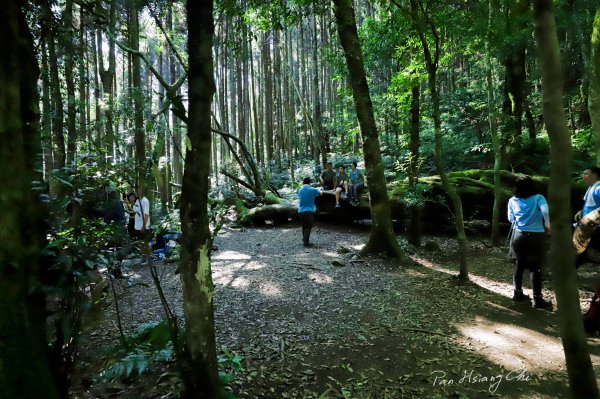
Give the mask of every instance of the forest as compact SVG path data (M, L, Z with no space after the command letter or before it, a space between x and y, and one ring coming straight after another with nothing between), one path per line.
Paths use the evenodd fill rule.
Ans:
M0 399L77 398L313 398L317 399L448 398L599 398L600 348L600 233L600 109L600 3L588 0L5 0L0 10L0 168L4 178L0 195ZM534 209L536 228L527 225L522 209Z

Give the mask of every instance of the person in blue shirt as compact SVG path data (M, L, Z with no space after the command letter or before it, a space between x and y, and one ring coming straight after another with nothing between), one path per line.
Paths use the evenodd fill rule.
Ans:
M532 178L528 176L519 176L515 182L515 195L508 201L508 219L513 225L511 244L511 250L517 256L513 275L514 291L513 300L518 301L528 300L529 296L523 295L522 284L524 270L529 269L531 282L533 290L534 308L546 308L551 307L551 303L544 300L542 294L542 277L541 270L546 251L546 240L545 235L550 235L550 227L549 210L547 202L543 195L537 194Z
M303 186L298 190L299 202L299 206L298 211L302 226L303 246L310 246L309 240L312 227L314 223L314 214L316 209L315 202L315 197L321 195L322 191L310 186L311 182L310 176L303 179Z
M583 209L575 214L575 222L579 222L579 220L600 207L600 168L595 166L591 166L584 169L582 173L582 179L585 184L589 186L584 196L584 202ZM590 241L585 251L577 256L575 264L578 269L587 259L587 248L594 248L596 249L600 247L600 229L596 228L591 236Z
M362 174L357 168L357 162L353 160L349 174L349 191L351 203L353 206L357 206L359 203L359 196L364 187L364 179Z

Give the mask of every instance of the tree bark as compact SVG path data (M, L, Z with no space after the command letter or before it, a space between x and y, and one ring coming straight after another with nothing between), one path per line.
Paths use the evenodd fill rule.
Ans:
M591 41L591 56L589 72L589 96L588 103L590 118L591 118L594 140L594 151L596 155L596 164L600 166L600 7L596 10L593 26Z
M212 52L214 29L212 0L187 0L187 7L189 67L189 111L188 136L192 147L186 152L181 201L181 219L183 238L180 267L183 289L186 337L187 359L189 363L189 372L184 375L184 398L221 398L221 391L217 366L213 302L213 287L210 258L212 239L210 235L207 205L208 200L211 140L211 105L215 89Z
M543 109L546 126L550 140L551 178L550 176L549 200L552 229L550 260L553 274L553 286L557 297L559 329L565 354L570 387L574 398L599 398L597 384L589 353L582 321L577 284L577 276L574 264L574 253L571 239L570 190L571 181L572 147L563 104L563 82L559 49L553 10L552 0L534 0L534 6L536 27L535 31L539 49L542 78Z
M369 186L372 226L368 241L363 250L366 253L378 253L385 252L389 255L397 257L401 260L405 261L407 257L400 248L392 229L392 222L388 196L387 194L380 149L379 139L366 77L363 58L358 35L352 0L333 0L339 38L343 48L350 77L350 84L363 139L363 148L367 178Z
M442 150L441 115L440 106L440 102L437 79L437 73L440 53L439 38L437 30L426 10L420 2L420 0L411 0L411 15L423 48L426 67L428 74L428 78L433 114L435 138L435 145L434 162L443 184L445 190L452 203L457 234L457 239L459 247L459 279L468 280L467 256L467 245L465 232L463 211L461 199L457 191L455 186L450 183L444 164ZM425 33L422 19L425 19L428 27L432 32L434 45L434 52L432 53ZM418 15L422 14L422 18Z
M38 171L41 165L39 157L39 118L37 84L39 72L34 54L32 38L27 25L21 1L11 0L4 2L0 10L0 40L3 50L3 56L0 62L0 107L3 111L0 117L0 170L4 171L2 195L0 199L0 220L3 226L0 230L0 328L2 334L0 341L0 391L5 398L43 398L56 399L60 397L54 381L48 358L46 337L45 298L40 285L36 284L40 269L40 254L44 246L44 232L40 225L44 215L31 187L32 181L40 179Z
M74 43L73 20L73 0L66 0L64 15L64 23L63 40L65 55L65 59L64 70L66 78L67 106L67 149L66 160L69 165L75 160L77 134L76 125L76 119L77 115L75 95L74 66Z
M500 145L500 139L497 128L497 123L495 97L493 83L492 57L491 54L491 42L493 37L494 21L494 17L497 13L498 7L497 0L488 0L488 19L487 36L485 45L486 57L486 71L487 89L488 109L490 132L494 155L494 202L492 216L492 245L496 246L500 245L500 235L499 224L500 216L501 194L500 172L502 156Z
M419 158L420 136L420 83L417 78L413 84L412 91L410 113L410 140L408 145L410 153L408 172L409 188L413 193L413 195L417 195L416 190L418 179L418 174L420 161ZM421 207L418 203L413 205L409 208L410 216L410 222L408 232L408 239L411 244L417 247L421 245L420 221Z
M136 55L132 55L132 69L131 80L133 93L134 111L134 129L136 176L136 186L145 192L145 166L146 160L144 119L143 113L144 109L144 101L142 87L140 57ZM129 0L129 34L130 46L134 51L139 51L139 25L137 3L135 0Z

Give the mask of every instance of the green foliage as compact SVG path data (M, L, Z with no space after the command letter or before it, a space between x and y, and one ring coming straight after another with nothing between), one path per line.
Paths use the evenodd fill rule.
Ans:
M248 214L249 210L248 209L245 205L243 200L239 199L238 198L235 202L235 209L240 219L244 219Z
M99 375L99 380L125 379L134 376L139 376L152 364L158 362L167 362L171 361L174 355L172 343L170 339L170 327L166 321L156 322L145 323L139 326L135 334L126 338L125 342L119 345L115 350L115 354L118 359L114 363L110 364L101 371Z

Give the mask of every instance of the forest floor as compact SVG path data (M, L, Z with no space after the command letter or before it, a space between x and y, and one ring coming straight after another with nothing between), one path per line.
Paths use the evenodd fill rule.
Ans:
M470 283L461 283L454 277L458 272L457 245L453 236L423 236L424 245L412 254L415 265L400 267L393 260L378 258L360 258L356 254L369 236L364 228L316 223L311 239L314 247L302 247L299 224L255 228L223 228L215 242L218 249L213 253L214 299L218 350L243 357L243 368L228 387L238 398L342 398L346 399L419 398L550 398L569 397L563 350L558 333L556 311L536 310L527 303L512 302L512 266L505 247L491 248L486 237L469 237ZM107 295L104 311L88 322L81 336L81 352L71 398L169 398L178 396L179 383L173 363L155 363L139 377L100 383L96 378L110 357L109 351L119 340L112 295ZM130 332L143 323L163 320L163 311L147 267L134 267L127 279L117 280L116 289L125 330ZM178 317L183 320L181 285L174 264L158 262L157 266L167 298ZM581 306L587 310L597 278L598 265L586 264L579 271ZM600 338L590 337L588 341L595 370L600 373ZM544 294L556 304L551 288L551 277L546 270ZM526 293L531 294L527 280Z

